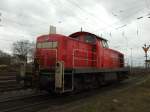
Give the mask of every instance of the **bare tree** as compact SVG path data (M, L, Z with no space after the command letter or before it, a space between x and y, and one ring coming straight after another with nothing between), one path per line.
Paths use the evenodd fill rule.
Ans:
M11 55L5 52L0 50L0 65L4 64L5 65L10 65L11 61Z
M19 40L21 41L17 41L13 43L13 52L14 56L16 56L19 60L20 61L25 61L27 64L28 59L27 61L29 55L33 48L32 49L33 45L31 44L32 43L27 40Z
M28 55L28 60L29 62L33 62L34 58L35 48L36 44L33 42L31 42L30 46L31 50L30 48Z
M21 41L17 41L13 43L13 52L14 56L18 58L19 60L20 70L20 74L18 74L16 78L18 79L16 79L19 83L23 83L25 85L23 86L28 85L28 82L31 86L32 77L31 74L28 74L29 70L33 68L29 66L30 65L26 63L29 61L31 61L30 57L32 56L34 47L33 41L32 43L27 40L19 40Z

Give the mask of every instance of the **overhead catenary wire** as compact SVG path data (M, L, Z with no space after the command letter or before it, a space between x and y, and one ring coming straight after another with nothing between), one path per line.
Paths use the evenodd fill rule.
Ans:
M106 27L101 29L101 28L96 29L98 30L94 30L96 31L100 30L107 31L107 29L112 28L111 32L114 31L118 30L119 29L123 28L130 24L131 24L131 22L127 23L125 23L117 27L114 25L120 23L120 20L119 22L115 22L111 24L111 27ZM144 8L141 8L136 11L132 13L135 14L140 12L144 10L145 9L148 9L146 8L142 9ZM131 16L129 15L128 15L123 18L127 18ZM139 19L138 18L138 17L134 19L135 20ZM144 14L144 17L148 15L147 13L145 16ZM149 12L148 11L148 13L149 13ZM124 20L125 22L125 19ZM110 31L109 30L109 32L110 32Z
M69 2L73 5L80 9L81 10L85 13L86 13L90 16L97 21L107 25L108 27L109 25L109 24L97 16L96 16L92 13L88 11L83 8L80 7L77 3L72 0L68 0L68 2Z
M81 10L85 12L87 12L87 11L82 8L76 3L72 1L68 1L70 2ZM91 16L93 15L93 13L90 13ZM110 28L109 26L108 28ZM137 0L135 0L135 1L136 1ZM134 2L134 4L135 4L135 3ZM143 11L143 8L142 9ZM138 11L139 11L139 10L138 9ZM95 16L96 15L94 15L94 16ZM113 24L112 25L113 27ZM89 14L89 13L88 13L88 14ZM92 15L91 15L91 14L92 14Z
M79 25L77 24L77 25L75 25L75 26L78 26L79 27L79 26L84 28L83 26L84 26L84 23L86 25L88 24L91 28L93 25L91 23L89 23L89 21L86 20L89 20L88 17L81 15L80 16L76 16L74 17L75 19L79 20L78 22L83 25ZM72 7L67 7L67 5L64 4L62 1L61 3L63 8L65 8L66 10L74 11L72 10ZM62 25L63 24L63 21L60 20ZM54 4L57 5L58 3ZM54 2L55 3L55 2ZM63 3L63 4L62 3ZM81 11L81 10L80 10ZM60 24L59 25L60 25ZM73 25L74 26L74 25Z
M79 5L73 2L73 4L74 4L79 8L84 11L86 11L80 7L79 6ZM136 12L143 11L143 7L142 9L136 11ZM119 28L127 27L126 26L128 25L124 25ZM112 31L110 34L111 38L112 37L112 33L111 35ZM126 39L126 41L128 41L127 37L125 37ZM128 47L128 42L126 42L127 44ZM103 35L102 33L101 36ZM108 28L110 28L109 26ZM71 0L71 2L72 2L72 1ZM134 11L134 13L135 13L135 12ZM129 24L130 24L130 23L129 22Z

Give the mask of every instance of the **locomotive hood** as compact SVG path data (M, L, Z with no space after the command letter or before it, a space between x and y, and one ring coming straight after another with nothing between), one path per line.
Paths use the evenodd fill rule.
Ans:
M48 41L48 40L53 38L55 41L55 38L66 37L64 35L58 34L50 34L46 35L42 35L38 37L37 38L38 43L39 42Z

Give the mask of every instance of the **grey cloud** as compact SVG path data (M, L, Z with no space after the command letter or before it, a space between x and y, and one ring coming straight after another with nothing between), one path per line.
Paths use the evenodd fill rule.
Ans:
M134 20L132 19L136 20L135 19L143 14L143 11L148 11L148 8L146 6L145 0L144 1L142 0L102 0L101 3L102 4L105 6L106 10L108 10L109 13L119 19L122 22L126 22L124 23L129 22Z
M145 1L141 0L37 0L24 0L26 1L18 0L0 0L0 12L2 12L2 22L1 22L5 30L6 28L8 32L4 32L0 27L0 32L1 38L10 38L10 35L14 35L13 40L19 39L26 38L31 40L44 33L48 33L49 29L49 25L51 24L57 27L57 31L62 34L67 35L76 31L79 31L82 26L84 30L92 32L100 35L102 32L104 37L110 40L110 44L113 48L113 46L121 46L117 49L122 51L129 56L129 52L121 49L125 48L129 49L134 46L138 47L142 46L144 43L149 41L149 20L143 20L137 21L137 24L131 25L130 24L137 19L136 18L147 14L149 10L148 9L148 4L146 5ZM108 14L108 18L103 18L103 14L99 13L99 7L103 6L105 8ZM114 19L119 20L110 26L106 25L109 20L105 22L102 22L102 19ZM123 26L123 25L127 24L126 26L117 30L114 28ZM126 38L121 35L124 30ZM138 27L139 32L138 37L136 31ZM135 55L140 54L141 58L143 56L139 53L135 53ZM110 31L112 34L112 36L109 35ZM104 28L108 26L108 30ZM105 31L102 30L103 26ZM109 27L113 27L110 30ZM2 48L3 45L0 46ZM8 45L9 47L9 42Z

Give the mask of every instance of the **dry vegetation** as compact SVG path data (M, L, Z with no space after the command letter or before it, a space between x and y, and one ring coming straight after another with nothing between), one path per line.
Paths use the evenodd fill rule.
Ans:
M85 102L87 103L82 106L79 106L79 108L76 108L70 111L75 112L150 112L150 79L147 80L147 81L139 85L133 86L135 87L128 88L128 89L117 92L112 92L112 94L98 95L88 99L89 100Z
M98 92L95 91L95 93L91 95L81 98L73 98L77 96L73 96L72 98L68 98L72 101L71 102L67 102L68 99L66 97L66 102L57 106L56 104L54 108L51 108L51 104L48 109L42 110L38 112L150 112L150 74L145 74L145 77L142 73L140 77L139 75L135 78L139 80L138 81L132 80L129 83L124 83L118 87L114 88L110 88L109 90L103 91L103 89ZM125 88L123 85L125 84Z

